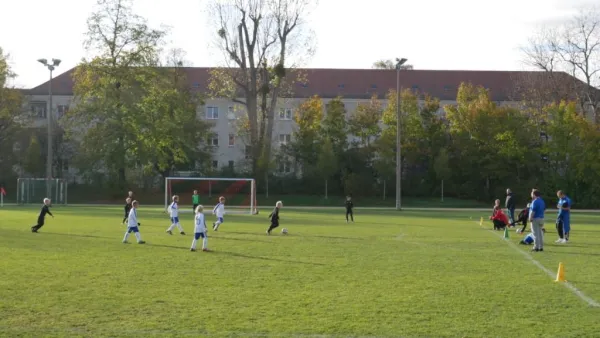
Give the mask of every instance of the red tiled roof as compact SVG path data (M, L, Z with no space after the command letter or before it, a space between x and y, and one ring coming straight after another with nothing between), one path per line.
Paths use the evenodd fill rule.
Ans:
M500 71L465 71L443 70L406 70L400 72L400 87L405 88L412 88L420 92L429 94L442 100L455 100L457 89L461 83L466 82L483 86L489 89L493 100L498 101L510 100L511 95L518 84L519 76L529 76L542 77L548 73L538 72ZM347 98L369 98L374 94L384 97L391 89L396 89L396 70L366 69L301 69L307 80L306 84L296 83L294 89L294 97L307 97L318 95L324 98L330 98L340 96ZM196 91L207 92L210 68L189 67L184 68L191 88ZM53 95L73 95L72 69L53 78ZM48 91L48 81L28 91L32 95L46 95ZM573 81L572 77L565 73L554 73L568 81Z

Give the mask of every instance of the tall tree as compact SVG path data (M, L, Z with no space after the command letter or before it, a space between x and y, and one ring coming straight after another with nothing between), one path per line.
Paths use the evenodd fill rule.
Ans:
M572 98L578 99L586 112L592 113L596 123L600 123L600 7L593 7L589 8L581 8L577 14L568 21L554 27L543 27L537 35L531 39L529 45L523 49L526 63L549 74L551 80L556 72L563 71L581 80L582 83L570 81L554 82L554 87L564 88L566 86L571 89L570 93ZM565 97L559 97L552 101L557 102Z
M337 159L341 159L342 154L348 149L348 126L346 117L347 113L346 109L341 97L338 97L333 99L326 104L326 114L323 120L321 129L320 131L322 140L329 139L332 144L333 151Z
M42 150L39 142L36 136L32 135L30 139L30 142L26 150L22 163L23 168L26 172L34 177L40 177L44 176L45 169L42 157Z
M25 121L25 114L22 108L23 101L23 97L17 89L13 88L9 85L9 81L16 76L13 72L8 62L8 55L4 54L2 48L0 48L0 176L5 177L9 177L13 176L13 167L16 163L15 153L13 151L13 146L16 142L21 129L21 123Z
M136 133L145 132L136 125L140 113L138 105L143 94L143 85L156 79L155 73L161 45L166 33L149 27L145 19L132 12L132 0L97 0L97 8L87 21L87 37L85 44L87 52L93 55L90 59L83 59L74 73L74 94L77 105L68 114L67 124L70 137L79 143L78 155L80 164L85 163L87 171L107 170L110 176L116 176L116 183L119 188L124 188L126 180L126 169L138 163L137 153L140 147Z
M356 110L349 120L348 123L350 133L358 138L358 147L370 148L371 144L378 137L381 132L381 128L379 122L382 117L382 105L375 94L371 99L368 104L360 103Z
M263 177L257 171L266 169L261 167L261 163L270 163L275 111L280 97L284 97L296 79L290 70L302 57L311 56L311 35L305 26L305 18L314 1L310 0L237 0L215 1L211 4L212 17L216 18L215 26L218 36L218 47L223 53L226 67L214 70L211 75L210 88L213 96L227 97L244 106L248 121L242 124L248 128L247 133L248 138L247 143L251 148L251 170L256 177Z
M393 60L387 59L383 59L373 63L372 68L377 69L387 69L389 70L396 69L396 64ZM412 70L414 69L413 65L407 64L405 64L400 67L401 70Z
M288 155L295 159L296 163L300 168L303 176L308 176L315 171L318 160L318 155L320 140L320 131L324 108L322 99L317 96L313 96L301 104L296 111L294 117L296 124L296 128L291 142L287 148Z

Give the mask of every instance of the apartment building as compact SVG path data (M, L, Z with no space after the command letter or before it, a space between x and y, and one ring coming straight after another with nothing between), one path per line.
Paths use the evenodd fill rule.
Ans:
M273 136L275 145L291 142L295 128L293 117L295 109L307 98L317 94L326 102L337 97L342 97L349 117L359 104L368 102L373 95L377 95L385 106L387 93L396 88L396 70L362 69L300 69L307 82L295 83L291 97L281 99L275 115L276 124ZM442 106L454 103L458 88L463 81L488 88L493 100L501 104L514 102L515 89L519 87L522 79L543 74L538 72L473 71L427 70L405 70L400 72L399 82L401 88L409 88L420 94L426 93L441 100ZM217 99L208 99L203 106L197 108L197 117L211 122L215 136L207 141L216 148L212 164L216 168L241 165L247 157L246 141L236 134L234 123L243 110L229 99ZM52 82L53 101L51 109L54 119L59 120L73 105L72 69L54 78ZM49 83L47 82L27 91L35 127L44 127L46 120ZM207 92L210 68L184 68L191 90L199 92ZM292 169L284 165L279 171L287 172ZM562 73L558 75L573 80L569 75Z

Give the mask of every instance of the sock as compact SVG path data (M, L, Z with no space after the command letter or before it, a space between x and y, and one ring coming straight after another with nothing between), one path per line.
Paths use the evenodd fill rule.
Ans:
M179 231L182 232L183 232L183 230L182 226L178 223L176 223L176 225Z
M198 242L195 238L192 243L191 249L196 249L197 243Z
M216 221L215 224L215 229L219 229L218 228L221 223L220 221Z
M141 240L141 236L139 232L135 232L135 236L138 242L142 241Z
M127 230L123 239L123 242L127 241L129 234L128 230Z
M203 248L204 249L202 250L207 249L207 244L208 240L207 236L204 236L203 241L203 245L202 243Z
M351 216L351 221L354 222L353 215L354 214L349 215Z
M174 229L175 225L176 224L171 224L171 226L166 230L168 231L172 231Z

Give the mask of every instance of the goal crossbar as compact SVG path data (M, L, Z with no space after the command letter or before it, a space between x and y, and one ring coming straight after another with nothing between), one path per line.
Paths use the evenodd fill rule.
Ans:
M256 188L255 179L251 178L228 178L206 177L165 177L165 198L164 203L165 211L167 211L168 207L171 202L171 198L174 193L171 188L170 182L177 181L189 181L208 182L208 193L209 197L212 197L212 193L211 188L214 183L215 186L219 182L246 182L250 183L249 192L249 205L237 206L230 205L229 208L240 209L248 208L249 214L254 214L257 208L256 199ZM219 194L219 192L215 190L215 194ZM234 186L232 190L237 190ZM194 188L192 190L198 190L200 189ZM191 193L191 191L187 191L185 193ZM204 211L209 211L208 209Z

